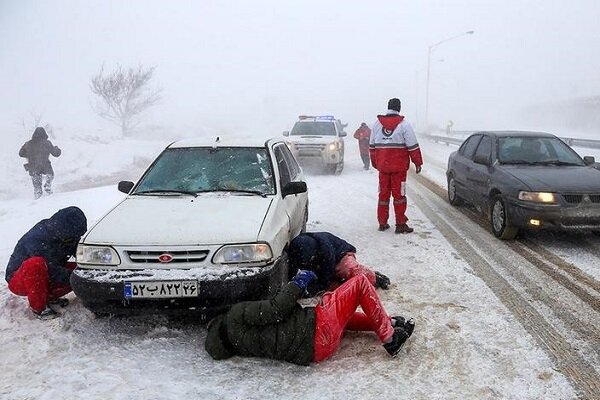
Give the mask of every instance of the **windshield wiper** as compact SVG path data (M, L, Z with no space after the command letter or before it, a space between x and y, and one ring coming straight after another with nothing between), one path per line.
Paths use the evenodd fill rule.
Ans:
M214 189L207 189L198 191L198 193L219 192L223 192L242 193L260 195L261 197L266 198L266 194L262 192L253 190L232 189L222 188L216 188Z
M190 195L196 197L197 197L197 193L192 191L179 190L165 189L156 189L154 190L149 190L132 193L137 194L141 195L150 194L171 193L180 194Z
M524 160L504 160L506 161L501 161L502 164L515 164L528 165L532 165L535 163L530 161Z
M538 161L533 163L536 165L548 165L567 166L582 166L582 164L578 163L569 162L557 160L546 160L544 161Z

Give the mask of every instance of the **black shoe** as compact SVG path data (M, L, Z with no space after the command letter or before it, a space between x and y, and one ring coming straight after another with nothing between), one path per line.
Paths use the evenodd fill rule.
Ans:
M400 225L396 225L395 232L396 234L400 234L411 233L415 230L406 224L398 224Z
M390 225L386 223L387 224L380 224L378 230L381 231L385 231L390 228Z
M53 319L59 316L59 314L55 311L49 307L46 307L45 309L39 312L35 311L33 311L36 315L38 319L43 320L48 320Z
M380 288L384 290L390 289L389 288L390 283L390 279L385 275L377 271L375 271L375 288Z
M414 330L415 326L415 322L414 318L409 318L407 321L404 317L400 316L392 316L392 326L395 328L403 328L409 337L411 336Z
M57 305L61 307L65 307L69 304L69 300L65 298L58 298L56 299L52 299L48 301L48 304L51 305Z
M393 316L391 317L392 321L392 326L395 327L403 327L405 323L405 318L401 316Z
M394 333L392 337L392 342L383 344L383 346L385 349L393 358L396 357L404 345L409 336L404 330L404 329L399 327L394 329Z

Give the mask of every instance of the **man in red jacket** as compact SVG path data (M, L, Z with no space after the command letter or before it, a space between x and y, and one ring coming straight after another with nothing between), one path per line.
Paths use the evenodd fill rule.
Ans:
M410 233L414 230L407 225L406 209L405 184L408 169L411 161L415 164L416 172L420 174L422 163L422 155L412 126L400 115L401 103L399 99L393 98L388 101L388 110L386 115L378 115L373 127L369 145L372 166L379 171L379 197L377 215L380 231L388 230L389 206L390 196L394 197L394 206L396 225L395 233Z
M367 170L369 169L370 160L369 151L369 143L371 131L367 124L363 122L360 127L356 130L354 134L354 138L358 140L359 146L360 155L364 165L364 169Z

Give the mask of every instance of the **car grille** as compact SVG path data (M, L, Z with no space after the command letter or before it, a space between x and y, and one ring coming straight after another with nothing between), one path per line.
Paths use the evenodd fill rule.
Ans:
M581 203L584 199L592 203L600 203L600 194L564 194L562 195L565 201L570 204L577 204Z
M187 263L200 262L205 260L209 254L209 250L199 250L195 251L125 251L132 263L157 263L162 264L158 257L165 254L171 255L172 259L168 264L181 263Z
M296 148L300 151L322 151L327 146L324 144L295 144Z

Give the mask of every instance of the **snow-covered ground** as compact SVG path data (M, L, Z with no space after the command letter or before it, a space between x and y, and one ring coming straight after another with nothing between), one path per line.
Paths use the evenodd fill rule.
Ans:
M317 365L302 367L269 360L234 358L224 361L213 361L203 349L206 328L191 321L169 321L162 317L97 319L70 293L71 303L57 320L43 322L33 318L24 299L9 293L5 282L0 291L0 398L13 399L83 398L88 399L269 399L292 398L319 399L329 398L466 399L574 399L576 395L568 380L556 370L553 363L511 313L436 229L433 223L409 200L408 214L416 232L410 235L377 232L375 215L377 176L375 172L362 170L356 144L350 137L347 142L346 167L341 176L307 175L310 203L309 230L331 231L357 246L359 260L388 275L393 283L391 290L379 292L389 313L416 317L416 333L397 359L391 360L372 334L350 333L345 337L340 350L333 358ZM57 178L57 194L32 201L29 182L18 168L9 168L1 187L8 187L0 206L0 262L5 265L18 238L37 221L68 205L76 205L83 209L90 225L124 195L116 190L116 181L135 177L143 167L167 142L123 140L101 142L94 139L87 148L84 139L74 137L62 146L65 158L54 162ZM447 156L456 147L422 142L426 164L423 174L441 185L445 185L444 167ZM113 185L70 191L60 188L91 187L96 176L114 179ZM13 154L16 150L3 148L3 152Z

